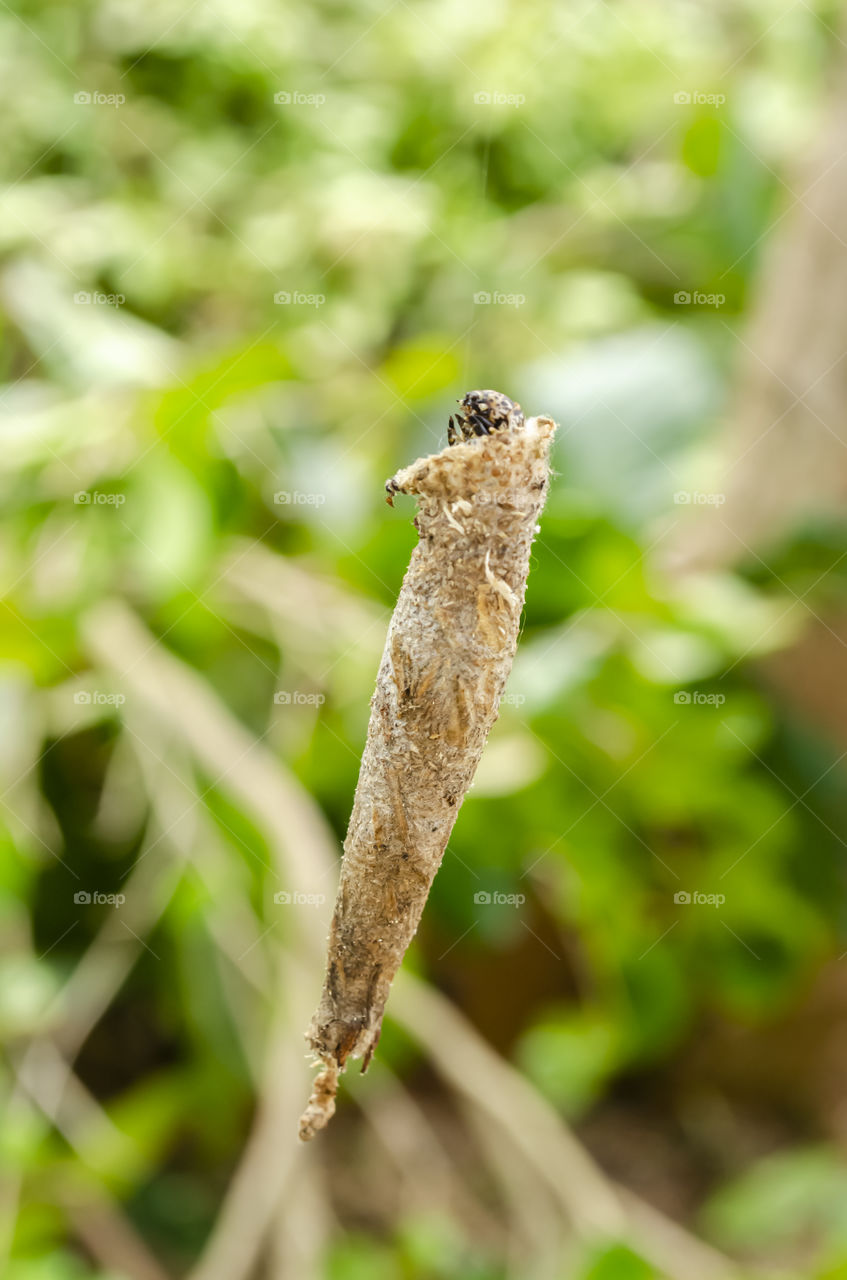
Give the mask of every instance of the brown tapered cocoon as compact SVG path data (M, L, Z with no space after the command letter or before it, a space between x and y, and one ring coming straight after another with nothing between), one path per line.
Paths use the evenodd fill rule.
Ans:
M402 585L380 665L331 926L326 979L306 1040L323 1066L299 1128L306 1141L332 1117L338 1076L348 1059L363 1058L365 1071L377 1043L390 985L416 929L461 804L473 778L513 662L526 586L531 546L548 487L550 446L556 423L543 417L451 447L416 462L393 477L397 491L418 496L418 541Z

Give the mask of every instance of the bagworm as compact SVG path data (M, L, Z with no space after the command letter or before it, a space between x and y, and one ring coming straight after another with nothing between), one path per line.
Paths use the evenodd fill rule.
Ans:
M390 986L417 927L461 804L469 788L494 721L516 649L533 539L548 487L550 447L556 424L545 416L525 420L517 405L489 432L451 431L454 444L401 470L385 488L417 497L416 527L419 534L389 628L376 685L330 931L327 969L320 1002L306 1037L321 1068L300 1124L300 1138L308 1141L333 1115L338 1076L350 1059L362 1058L365 1071L376 1046ZM477 415L480 396L513 404L497 392L466 395Z

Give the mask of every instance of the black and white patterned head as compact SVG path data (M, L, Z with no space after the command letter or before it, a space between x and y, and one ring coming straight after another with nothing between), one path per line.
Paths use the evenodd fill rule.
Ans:
M448 444L458 443L460 439L469 440L498 430L520 428L524 423L524 416L520 405L498 391L489 389L469 391L458 401L465 415L458 413L449 419L448 434Z

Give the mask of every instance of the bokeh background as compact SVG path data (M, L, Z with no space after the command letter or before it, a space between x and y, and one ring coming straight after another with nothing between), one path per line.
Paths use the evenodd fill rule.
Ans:
M845 498L847 372L847 44L837 3L610 0L269 4L267 0L23 2L0 9L6 126L0 166L2 719L0 1272L10 1280L719 1280L847 1277L847 654ZM326 931L384 630L415 539L410 500L384 505L384 478L445 442L446 416L465 389L493 386L561 422L552 491L534 553L521 646L499 718L392 1000L378 1054L367 1077L347 1074L333 1125L307 1148L294 1135L312 1077L302 1036L321 986Z

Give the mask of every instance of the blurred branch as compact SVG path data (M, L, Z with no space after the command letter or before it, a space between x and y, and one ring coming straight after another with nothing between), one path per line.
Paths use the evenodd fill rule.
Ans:
M150 747L147 735L136 739L153 806L153 818L145 847L126 887L127 904L136 930L121 931L116 915L109 916L50 1010L57 1040L76 1051L121 986L143 944L140 934L149 931L160 916L187 861L197 854L198 836L203 835L203 856L195 860L208 877L216 860L217 837L197 795ZM226 1280L248 1273L259 1252L269 1222L292 1166L279 1158L281 1150L296 1146L296 1125L302 1089L290 1028L285 1027L277 1034L277 1053L260 1091L262 1099L248 1144L197 1272L205 1280L218 1276ZM51 1041L42 1038L31 1045L20 1062L19 1080L85 1161L92 1123L106 1119ZM104 1262L114 1263L121 1245L126 1256L122 1268L136 1280L161 1280L163 1272L135 1265L127 1244L131 1234L111 1205L104 1199L93 1216L72 1202L75 1224L84 1223L87 1241ZM163 858L175 858L179 860L168 891L162 892ZM232 934L226 927L217 942L232 961ZM307 1017L309 1001L305 1000L297 1011L298 1021ZM243 950L251 951L259 936L258 929ZM247 966L247 977L255 982L254 966ZM158 776L151 776L151 757L158 767ZM281 1070L280 1053L288 1058ZM115 1129L111 1135L127 1142Z
M152 828L123 889L126 899L121 911L108 914L94 940L84 953L47 1011L46 1020L57 1045L70 1061L74 1059L90 1033L119 991L135 962L142 944L139 938L151 932L179 883L181 868L174 871L156 851L158 841Z
M303 1165L298 1158L296 1176L289 1178L279 1202L275 1219L271 1225L268 1270L269 1280L324 1280L327 1274L325 1260L326 1244L332 1233L333 1221L319 1169L318 1156L313 1152Z
M303 1072L302 1058L296 1054L294 1029L308 1015L307 983L294 978L295 958L277 951L278 974L263 962L262 932L247 898L229 878L221 910L212 911L211 930L218 950L261 998L271 1024L270 1047L261 1049L264 1067L256 1060L259 1047L252 1043L235 1009L232 1016L257 1084L258 1104L246 1143L201 1256L191 1273L191 1280L236 1280L248 1276L257 1262L276 1213L281 1221L293 1228L292 1211L287 1199L295 1180L311 1204L320 1200L317 1164L293 1160L300 1095L297 1086ZM153 749L157 734L152 722L135 741L164 848L172 849L181 863L191 858L214 897L220 889L226 864L216 831L195 788L189 783L187 766L170 764ZM316 1257L322 1253L322 1236L317 1232L310 1241ZM179 819L190 810L195 816L191 826ZM289 1274L299 1280L297 1273L280 1270L278 1280Z
M126 1218L107 1197L92 1191L88 1198L63 1195L63 1203L77 1236L103 1268L135 1280L169 1280L168 1273L162 1268Z
M264 1067L255 1062L258 1047L251 1043L238 1016L233 1015L248 1060L257 1078L258 1104L249 1135L202 1254L191 1274L191 1280L238 1280L249 1275L258 1260L275 1215L290 1228L294 1227L288 1196L295 1181L311 1205L320 1200L316 1162L294 1161L303 1059L296 1051L296 1027L307 1017L310 1004L302 974L295 974L296 959L277 951L278 974L263 962L262 933L245 893L222 874L228 869L216 830L191 779L187 765L173 758L181 753L169 732L162 733L160 719L148 720L150 708L145 704L146 714L130 712L144 723L143 733L132 736L145 777L162 847L175 853L181 864L190 858L216 899L223 883L227 888L220 906L212 912L212 935L219 951L261 997L272 1024L270 1047L263 1050ZM316 1231L310 1243L315 1256L322 1254L322 1236ZM168 740L169 762L157 738ZM298 1280L299 1274L281 1269L278 1280L287 1274ZM282 1268L281 1245L276 1241L277 1260Z
M574 1244L574 1237L564 1220L547 1184L539 1178L537 1168L522 1157L501 1126L492 1125L487 1115L463 1096L465 1118L499 1186L508 1217L509 1232L502 1252L508 1266L508 1274L516 1280L545 1280L560 1275Z
M666 1272L683 1280L727 1280L735 1273L732 1263L629 1193L622 1193L611 1185L557 1113L514 1068L493 1051L449 1000L405 972L398 980L393 1016L419 1041L450 1085L485 1111L491 1120L504 1127L515 1145L552 1190L560 1206L581 1233L619 1236L630 1226L642 1251ZM126 688L151 705L160 722L187 744L206 769L234 793L265 831L282 872L305 878L308 867L328 876L335 857L335 838L318 806L285 767L251 736L195 673L157 643L126 605L114 600L86 617L85 632L90 648L101 663L117 673ZM258 1134L231 1187L213 1241L192 1280L234 1280L245 1275L243 1227L234 1206L242 1203L250 1216L252 1241L258 1241L269 1224L274 1197L249 1194L260 1183L268 1161L275 1172L291 1161L289 1130L282 1138L284 1106L272 1104L265 1133ZM301 925L300 944L311 965L323 954L322 924L311 916ZM281 1045L277 1050L295 1078L302 1074ZM289 990L308 990L305 975Z
M134 1143L116 1127L73 1071L66 1059L49 1039L41 1038L33 1043L25 1054L13 1060L19 1085L36 1104L73 1149L88 1169L100 1176L106 1168L111 1168L116 1153L122 1153L130 1166L138 1165L139 1153Z
M84 1167L100 1179L107 1168L114 1167L116 1149L126 1147L128 1154L127 1163L138 1166L139 1154L133 1143L117 1129L52 1042L45 1038L35 1042L14 1066L19 1093L30 1098L65 1139ZM60 1190L59 1195L78 1236L102 1265L113 1268L134 1280L169 1280L168 1276L126 1216L102 1186L95 1187L87 1183L84 1192ZM107 1165L102 1165L105 1152Z
M717 1251L704 1244L629 1193L624 1193L608 1180L549 1103L511 1065L499 1056L444 996L405 971L397 979L398 1002L392 1007L394 1018L424 1046L445 1079L507 1133L514 1144L551 1189L562 1208L579 1232L589 1236L594 1232L619 1238L629 1228L637 1245L659 1269L682 1280L726 1280L737 1272L732 1262Z
M319 809L275 758L222 704L199 675L160 646L129 608L115 600L101 604L83 620L83 631L89 648L99 664L115 672L129 691L146 705L185 743L217 784L224 785L257 819L296 885L308 885L332 873L337 867L338 845ZM323 928L316 915L306 928L306 944L323 949Z
M132 744L142 770L146 791L150 798L154 840L151 848L160 845L181 863L188 859L208 891L210 900L205 919L220 952L251 990L270 1000L272 983L271 964L264 949L259 945L263 931L250 902L246 875L238 876L239 865L230 858L216 822L212 818L199 795L184 743L161 731L161 723L147 708L124 710L125 727L129 727Z
M6 1168L0 1175L0 1273L7 1268L11 1252L21 1197L22 1177ZM29 1102L21 1096L20 1091L16 1091L10 1099L4 1099L4 1123L11 1132L11 1115L13 1109L29 1109Z
M623 1232L625 1220L617 1194L590 1157L565 1126L554 1109L512 1067L493 1050L444 996L406 972L398 980L398 992L402 997L401 1008L395 1019L428 1050L439 1071L459 1094L469 1098L509 1133L513 1142L535 1168L543 1170L545 1184L553 1188L557 1200L580 1233L595 1231L615 1236Z
M375 603L364 601L338 583L294 561L275 554L260 544L254 543L237 543L224 565L221 581L236 596L258 605L285 640L286 646L312 656L316 651L338 655L340 637L351 637L350 648L364 648L369 656L380 656L389 613Z
M842 514L847 487L847 423L843 409L847 396L845 341L847 334L847 249L843 237L847 206L847 155L843 149L847 118L847 61L841 41L839 80L819 139L785 195L786 207L774 222L765 247L753 313L742 344L742 366L737 393L721 441L722 461L709 487L724 494L725 505L693 508L677 540L675 564L682 568L719 566L740 560L775 543L803 518Z
M202 1275L239 1276L257 1252L269 1218L276 1280L289 1275L296 1280L307 1274L321 1248L322 1236L317 1226L320 1207L326 1217L326 1204L315 1186L318 1166L313 1160L311 1178L299 1160L294 1167L286 1161L275 1225L271 1197L254 1202L252 1180L267 1182L266 1154L274 1146L276 1107L261 1105L253 1123L253 1131L200 1266ZM360 1103L381 1139L404 1188L404 1203L451 1204L460 1209L463 1220L490 1228L480 1205L467 1192L413 1099L382 1065L375 1076L381 1087L367 1089ZM156 822L166 846L178 845L189 828L170 819L171 813L184 811L187 800L198 806L194 829L204 852L199 858L189 846L179 850L180 861L191 856L212 890L217 881L209 860L220 862L215 831L186 775L186 766L158 755L157 722L150 722L136 741ZM291 998L291 993L309 989L305 973L296 984L289 973L294 960L279 953L280 979L276 994L269 966L254 967L263 952L259 925L244 894L230 886L224 898L227 917L213 933L220 952L242 972L248 955L254 959L248 981L266 998L269 1011ZM284 1071L262 1073L260 1091L286 1089ZM306 1003L289 1016L290 1027L279 1034L295 1044ZM293 1203L295 1191L303 1196L304 1210L311 1222L308 1238ZM261 1208L246 1223L240 1215L245 1199ZM245 921L236 947L230 924L233 914ZM289 1142L293 1131L283 1116L279 1142ZM231 1258L230 1243L234 1237L242 1242L238 1260ZM168 748L173 758L175 747L171 741Z
M239 1280L251 1274L276 1211L280 1210L284 1188L291 1179L308 1177L309 1162L300 1161L296 1133L299 1097L298 1089L303 1063L294 1046L291 1022L287 1020L276 1025L258 1105L249 1136L212 1231L199 1260L190 1273L190 1280ZM298 984L290 979L290 989L295 990Z
M467 1189L456 1171L455 1162L419 1103L385 1063L381 1061L373 1064L363 1085L356 1093L355 1100L374 1132L399 1182L404 1203L423 1211L450 1205L458 1217L480 1238L490 1237L503 1226Z

